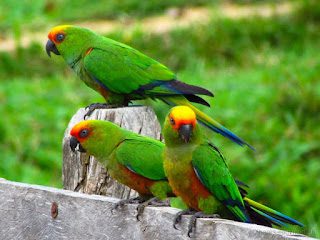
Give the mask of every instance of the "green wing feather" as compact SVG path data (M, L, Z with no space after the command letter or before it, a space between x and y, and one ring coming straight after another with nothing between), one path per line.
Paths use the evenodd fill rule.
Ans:
M87 72L111 91L116 93L125 94L131 93L137 90L142 86L151 84L155 81L166 81L175 79L175 74L171 72L168 68L158 62L134 49L128 46L109 39L104 38L99 47L95 47L91 52L84 57L84 67ZM156 90L157 91L166 91L170 92L169 90L161 89Z
M163 147L163 143L155 140L149 139L146 140L143 136L132 136L123 141L117 148L115 153L117 158L118 162L126 166L130 170L142 176L152 180L165 180L166 178L163 168L163 161L162 157Z
M218 149L209 143L204 143L197 148L193 153L192 164L196 172L199 179L213 195L217 199L223 203L233 214L241 220L245 222L250 222L250 220L246 213L242 197L234 180L225 162L224 158L221 154Z

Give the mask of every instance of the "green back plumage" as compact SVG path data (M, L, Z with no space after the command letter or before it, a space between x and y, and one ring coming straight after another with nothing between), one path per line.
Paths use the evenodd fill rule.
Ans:
M116 42L107 38L100 38L101 43L96 44L99 45L93 49L91 53L84 57L83 62L83 68L95 79L99 81L107 87L110 91L121 94L130 94L137 90L141 87L152 83L158 80L171 80L175 78L175 75L163 65L137 51L129 46L116 44ZM165 93L165 89L157 89L151 88L150 90L146 90L146 94L150 94L170 93L168 89Z
M166 177L163 168L162 153L164 148L164 144L159 141L153 140L153 139L135 135L131 133L117 149L115 153L119 163L123 164L129 169L140 175L152 180L166 180Z

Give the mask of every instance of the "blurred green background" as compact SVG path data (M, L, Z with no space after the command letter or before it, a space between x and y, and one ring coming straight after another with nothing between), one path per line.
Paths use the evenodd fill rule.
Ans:
M288 228L314 237L320 237L320 163L319 159L320 151L320 2L315 0L295 1L268 1L240 0L236 1L184 0L143 1L135 0L76 1L48 0L21 1L1 0L0 5L0 148L1 157L0 177L17 181L62 187L61 175L62 157L61 144L64 131L70 118L79 108L94 102L103 102L102 97L84 85L66 66L62 59L56 56L48 58L44 50L47 33L52 26L63 23L81 24L90 20L90 26L112 26L109 30L100 29L101 33L132 46L163 63L177 72L180 79L188 83L204 86L215 93L215 98L209 99L212 107L202 109L257 148L256 152L240 147L217 135L212 136L212 141L221 148L235 177L249 184L251 197L297 219L305 224L305 228ZM199 21L193 21L186 12L200 12ZM167 25L161 31L156 29L165 21ZM176 25L176 21L188 22L182 26Z

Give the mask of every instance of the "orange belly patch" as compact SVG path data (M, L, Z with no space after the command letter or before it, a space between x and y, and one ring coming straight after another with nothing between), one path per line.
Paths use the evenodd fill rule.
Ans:
M198 178L193 169L194 168L190 168L190 169L186 175L185 176L187 177L180 178L177 180L172 179L170 182L173 186L174 193L182 198L188 206L198 211L202 211L199 207L199 200L208 198L211 194Z
M151 186L157 181L151 180L135 173L124 166L120 166L121 176L120 180L118 181L128 186L138 192L139 194L144 195L152 195L151 191L150 190Z

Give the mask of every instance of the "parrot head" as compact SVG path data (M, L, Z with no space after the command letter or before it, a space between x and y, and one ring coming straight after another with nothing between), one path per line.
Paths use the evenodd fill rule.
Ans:
M91 155L96 156L101 152L101 145L107 144L106 139L111 138L108 135L108 129L107 129L109 122L102 121L96 120L87 120L78 123L71 129L70 133L71 137L70 140L70 147L73 152L77 151L82 152L87 152Z
M70 133L71 137L70 140L70 144L69 144L72 151L74 152L77 150L80 152L86 152L86 149L81 145L84 143L89 139L92 134L93 129L90 123L90 121L82 121L74 126L71 131Z
M119 130L120 128L111 122L98 120L85 120L87 121L82 121L78 123L71 129L70 134L71 136L69 144L72 151L75 152L76 150L80 152L85 152L96 157L107 156L109 155L113 148L114 142L114 138L117 138L121 132Z
M48 40L46 44L46 51L50 58L51 52L57 55L61 55L67 62L71 66L77 63L86 52L91 50L91 48L96 40L98 35L88 29L80 27L69 25L60 25L52 28L48 35Z
M164 125L164 135L166 143L171 140L178 143L188 143L192 140L194 133L194 132L197 128L197 124L196 115L192 109L186 106L177 106L172 108L166 118Z

